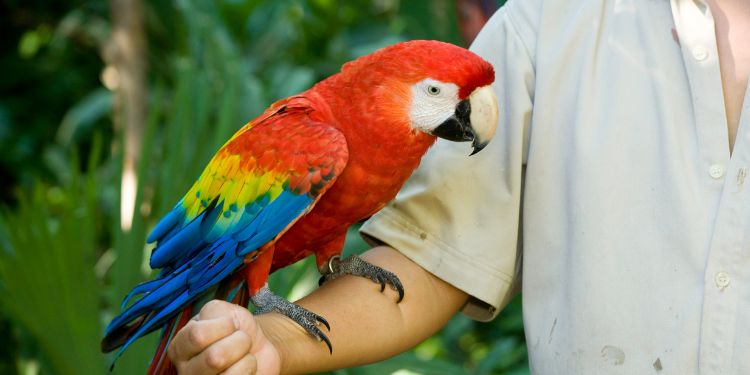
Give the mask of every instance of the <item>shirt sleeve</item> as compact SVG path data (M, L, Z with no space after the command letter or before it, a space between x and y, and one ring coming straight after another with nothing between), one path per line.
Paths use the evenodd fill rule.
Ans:
M423 159L422 164L404 186L396 199L363 225L361 233L370 243L384 243L396 249L434 275L471 295L471 299L461 311L476 320L491 320L514 295L520 286L520 213L523 173L533 98L534 76L533 56L534 39L530 19L535 19L533 1L515 1L508 3L489 20L470 49L494 65L496 77L493 86L498 96L500 113L499 126L493 139L483 151L469 158L470 146L466 143L456 143L439 140Z

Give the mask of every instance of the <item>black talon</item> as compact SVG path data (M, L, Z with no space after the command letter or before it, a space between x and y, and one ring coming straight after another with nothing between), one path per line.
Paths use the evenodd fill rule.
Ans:
M379 275L376 275L377 280L380 284L381 288L380 291L381 293L384 292L386 286L386 282L385 278L381 275L377 274Z
M310 333L314 336L320 341L324 342L327 346L329 350L329 353L332 354L332 345L330 341L327 337L321 330L316 327L314 327L313 332L308 332Z
M326 319L321 316L317 315L315 317L317 321L324 325L330 333L330 326Z
M332 345L329 339L323 333L321 338L320 336L320 340L321 340L326 343L327 346L329 350L329 352L332 356Z

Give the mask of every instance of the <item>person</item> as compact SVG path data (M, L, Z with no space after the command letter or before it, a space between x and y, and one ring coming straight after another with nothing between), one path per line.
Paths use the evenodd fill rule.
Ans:
M396 200L361 229L365 236L381 245L364 254L365 259L399 275L407 294L399 305L393 292L362 278L345 277L326 284L298 303L329 320L333 354L292 322L275 313L253 317L243 308L216 301L209 303L175 338L168 352L182 374L307 373L377 361L406 350L435 332L459 310L479 320L492 319L522 284L525 326L532 374L750 374L750 197L750 100L746 94L750 59L750 2L743 0L682 0L660 1L618 0L511 0L492 17L471 47L495 66L501 118L497 136L484 152L470 158L462 146L438 142Z

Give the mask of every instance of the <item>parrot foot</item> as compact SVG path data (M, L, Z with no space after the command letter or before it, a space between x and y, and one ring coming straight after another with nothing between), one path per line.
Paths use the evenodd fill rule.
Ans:
M386 285L390 285L392 289L398 292L399 296L397 303L402 302L404 295L404 289L398 277L393 273L365 261L356 255L352 255L343 261L338 256L332 257L329 261L329 271L320 278L319 283L321 285L342 275L353 275L367 278L381 285L381 293L385 290Z
M286 316L304 328L307 332L318 340L324 342L332 355L332 344L328 338L317 325L319 323L326 327L330 332L330 326L326 319L308 310L286 300L276 295L265 284L251 299L252 303L257 307L256 314L263 314L269 312L277 312Z

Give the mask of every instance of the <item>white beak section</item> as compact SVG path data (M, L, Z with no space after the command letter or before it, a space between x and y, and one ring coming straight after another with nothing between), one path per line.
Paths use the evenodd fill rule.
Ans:
M499 114L497 96L491 86L486 86L475 89L469 98L471 108L470 121L475 134L475 139L474 144L484 146L491 140L494 135L498 122Z

